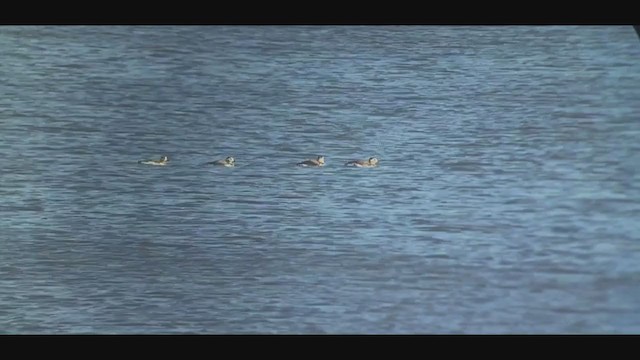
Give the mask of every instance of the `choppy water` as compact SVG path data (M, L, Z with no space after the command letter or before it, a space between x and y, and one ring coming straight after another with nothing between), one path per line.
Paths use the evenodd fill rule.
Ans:
M243 26L175 27L4 27L0 27L0 316L1 333L640 333L640 42L631 26L571 27ZM378 169L343 168L344 161L376 155L381 159ZM202 163L230 155L237 158L236 169L203 167ZM295 162L325 154L328 165L320 169L297 168ZM172 159L167 167L143 166L136 161L166 155Z

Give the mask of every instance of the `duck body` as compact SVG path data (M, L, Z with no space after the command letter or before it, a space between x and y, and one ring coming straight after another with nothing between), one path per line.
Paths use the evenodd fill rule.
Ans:
M367 160L356 160L345 163L345 166L358 167L376 167L378 164L378 159L374 157L372 157Z
M160 160L141 160L137 163L148 165L163 166L168 164L169 160L167 156L163 156Z
M318 156L317 159L309 159L298 163L297 165L303 167L321 167L325 165L325 157L323 156Z
M230 156L222 160L218 160L206 163L208 165L220 166L229 167L234 167L235 165L235 159L232 157Z

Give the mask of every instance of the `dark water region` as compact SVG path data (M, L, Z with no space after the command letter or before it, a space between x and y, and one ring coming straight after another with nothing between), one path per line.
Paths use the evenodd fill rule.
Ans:
M0 333L46 333L638 333L640 329L640 121L640 42L632 26L451 27L371 26L99 26L0 27L0 148L4 164L0 173ZM371 169L345 168L344 161L380 157L380 166ZM206 167L203 163L231 155L236 158L236 168ZM296 162L325 154L324 168L298 168ZM172 160L166 167L144 166L137 161L166 155Z

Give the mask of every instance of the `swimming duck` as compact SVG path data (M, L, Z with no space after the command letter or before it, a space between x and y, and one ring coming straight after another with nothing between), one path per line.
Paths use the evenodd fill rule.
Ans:
M316 158L318 159L309 159L301 162L297 164L298 166L309 167L309 166L314 167L320 167L325 165L325 157L321 155Z
M345 163L345 166L362 167L376 167L378 163L378 159L375 157L371 157L367 160L356 160Z
M166 156L162 156L160 160L143 160L139 161L140 164L155 165L159 166L163 166L167 164L169 161L168 157Z
M206 163L206 164L211 165L223 166L228 167L234 167L235 165L235 160L233 157L229 156L223 160L218 160L211 162Z

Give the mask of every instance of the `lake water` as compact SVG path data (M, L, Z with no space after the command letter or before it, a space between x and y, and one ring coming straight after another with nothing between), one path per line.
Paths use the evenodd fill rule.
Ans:
M260 333L295 334L324 333L640 333L640 41L631 26L138 26L5 26L0 28L0 243L0 334ZM343 167L345 161L379 156L380 166L369 169ZM327 163L324 168L299 168L297 162L325 154ZM236 168L203 166L204 162L235 156ZM167 167L144 166L138 160L170 156Z

